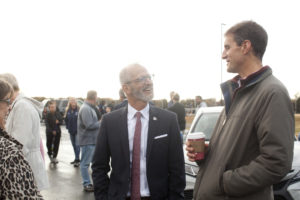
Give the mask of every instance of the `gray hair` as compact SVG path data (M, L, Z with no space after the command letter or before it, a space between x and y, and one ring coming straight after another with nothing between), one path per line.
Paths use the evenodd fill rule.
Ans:
M143 66L137 63L133 63L135 64L131 64L126 67L123 68L120 72L119 77L121 85L123 85L129 82L130 80L131 82L132 76L132 69L135 68L144 68Z
M6 81L12 86L14 91L16 92L20 90L19 87L16 77L12 74L8 73L3 73L5 74L0 74L0 78Z
M89 90L91 91L88 91L87 96L87 100L96 100L97 96L97 92L93 90Z

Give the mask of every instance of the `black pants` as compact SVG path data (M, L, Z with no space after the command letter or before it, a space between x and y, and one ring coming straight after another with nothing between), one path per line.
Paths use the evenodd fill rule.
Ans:
M58 153L59 147L60 142L61 134L60 132L57 132L55 136L54 136L52 132L47 132L46 135L47 137L46 144L48 151L48 153L49 157L53 156L53 158L56 158ZM53 148L52 150L52 146L53 144Z

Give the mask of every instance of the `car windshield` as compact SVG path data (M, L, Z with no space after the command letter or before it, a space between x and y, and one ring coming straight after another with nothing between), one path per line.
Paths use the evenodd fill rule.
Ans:
M210 140L211 136L217 121L220 114L219 112L215 113L205 113L201 114L201 115L198 119L195 125L191 131L192 133L195 132L202 132L204 133L206 137L205 140Z

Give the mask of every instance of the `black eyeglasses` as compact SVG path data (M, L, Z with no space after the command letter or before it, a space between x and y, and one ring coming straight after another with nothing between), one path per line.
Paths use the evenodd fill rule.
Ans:
M141 77L140 77L131 81L125 82L128 84L133 82L140 83L144 83L149 79L151 82L152 80L152 76L150 75L146 75Z
M8 104L6 105L10 105L11 100L9 99L0 99L0 102L4 102Z

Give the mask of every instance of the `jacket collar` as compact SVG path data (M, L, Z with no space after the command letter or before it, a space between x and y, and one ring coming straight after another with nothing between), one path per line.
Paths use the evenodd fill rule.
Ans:
M156 136L157 132L158 124L160 120L159 116L158 115L158 111L154 106L150 104L149 115L149 122L148 133L147 146L147 150L146 154L147 164L151 151L154 138Z
M269 66L265 66L258 71L248 76L247 78L243 79L238 75L236 76L232 79L225 82L221 84L221 89L224 97L226 114L228 114L231 104L237 91L242 90L240 89L248 88L260 82L270 75L272 74L272 70Z
M129 147L128 132L127 115L128 111L128 107L126 106L119 109L120 111L120 116L119 114L120 120L120 124L118 124L119 129L120 133L121 141L121 148L123 149L125 160L129 163L127 163L130 167L130 156Z
M135 117L136 112L138 112L138 111L129 104L127 104L128 114L128 120L129 120ZM139 111L140 113L141 111L142 116L148 120L149 114L149 102L146 106L146 107Z
M23 146L22 144L6 132L6 131L1 128L0 129L0 137L3 137L7 139L16 144L19 149L22 150Z

